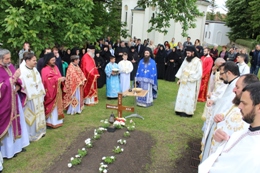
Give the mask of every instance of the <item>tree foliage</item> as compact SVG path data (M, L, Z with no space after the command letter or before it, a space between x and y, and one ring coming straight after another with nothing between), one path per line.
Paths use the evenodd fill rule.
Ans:
M55 44L63 45L67 47L80 46L85 45L86 41L94 42L98 38L103 38L107 36L111 36L115 39L120 37L127 37L127 30L123 27L125 24L121 22L121 16L122 0L35 0L1 0L0 7L0 43L3 43L3 47L10 49L13 52L17 52L25 41L29 42L33 50L37 52L47 47L51 47ZM170 20L173 19L177 22L180 22L183 30L182 35L187 36L186 31L190 28L196 27L195 24L196 17L203 15L198 10L196 4L197 0L166 0L162 1L154 0L138 0L138 5L143 7L156 6L158 10L154 17L150 21L152 26L149 31L155 30L161 32L166 33L167 29L170 25Z
M182 26L182 36L187 36L187 30L190 28L194 28L196 27L195 23L196 17L204 15L198 11L197 4L196 5L197 0L164 0L160 1L156 0L138 0L138 4L139 6L144 8L149 7L157 7L158 9L156 12L155 17L150 20L151 25L152 25L148 32L155 30L164 33L168 33L167 29L170 25L170 20L174 18L175 22L180 22Z
M215 0L211 0L210 3L210 9L209 16L209 20L215 20L215 13L216 15L215 11L218 6L216 5L216 1Z
M52 46L56 43L62 44L69 46L82 45L87 40L93 41L97 35L101 35L100 29L99 25L92 28L89 26L93 21L93 15L91 11L94 5L92 1L86 0L55 0L57 1L49 0L27 0L23 1L19 0L2 0L0 6L0 24L1 28L0 33L0 39L3 43L5 47L16 49L21 48L23 42L27 41L31 43L31 45L35 51L43 49L43 48Z
M226 2L226 6L228 10L228 11L226 19L226 25L231 28L231 32L229 34L229 38L233 41L240 38L247 38L254 39L258 38L258 41L260 41L260 25L259 21L260 19L260 15L258 9L259 4L259 0L227 0Z

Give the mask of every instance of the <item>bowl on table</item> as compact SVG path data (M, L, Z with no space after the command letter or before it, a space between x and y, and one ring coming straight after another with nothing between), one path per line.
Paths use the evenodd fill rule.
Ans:
M132 88L132 91L138 93L140 93L142 90L142 88Z

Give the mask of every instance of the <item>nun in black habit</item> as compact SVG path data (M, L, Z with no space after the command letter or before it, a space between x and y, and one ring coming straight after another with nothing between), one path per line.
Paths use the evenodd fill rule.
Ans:
M98 88L102 88L106 82L106 75L104 71L105 67L105 65L106 65L104 60L103 57L100 56L100 51L98 50L96 50L94 59L95 61L96 67L98 70L100 76L97 80L97 86Z
M174 82L175 80L175 76L178 70L179 64L179 56L180 56L177 52L177 50L175 46L170 53L166 56L166 61L167 67L165 75L165 79L166 81L170 81Z
M128 56L128 60L132 62L133 68L133 70L130 75L130 79L131 81L135 79L136 74L140 58L139 59L138 54L134 46L131 46L130 49Z
M160 46L155 59L157 67L157 78L160 79L164 79L165 71L165 56L168 54L165 54L165 49L163 45L160 45Z

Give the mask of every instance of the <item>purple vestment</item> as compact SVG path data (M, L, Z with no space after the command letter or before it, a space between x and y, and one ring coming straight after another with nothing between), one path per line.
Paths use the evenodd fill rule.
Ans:
M13 65L12 64L8 67L4 67L0 64L0 139L1 139L5 136L8 131L9 126L12 125L13 134L9 134L9 135L13 135L15 139L21 136L21 130L19 114L18 107L18 94L14 94L14 87L11 83L14 74L16 70L15 69ZM18 84L21 88L21 81L19 78L16 83L17 86Z

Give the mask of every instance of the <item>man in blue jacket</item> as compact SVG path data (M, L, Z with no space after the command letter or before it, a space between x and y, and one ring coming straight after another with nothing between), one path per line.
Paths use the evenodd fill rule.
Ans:
M251 63L250 61L251 65L250 72L251 74L255 74L257 77L260 65L260 52L259 54L260 50L260 44L256 45L256 47L254 51L253 49L250 53L250 56L252 56Z

